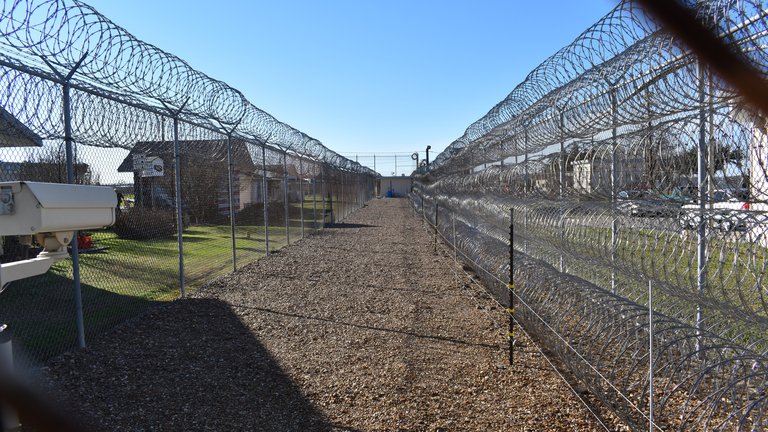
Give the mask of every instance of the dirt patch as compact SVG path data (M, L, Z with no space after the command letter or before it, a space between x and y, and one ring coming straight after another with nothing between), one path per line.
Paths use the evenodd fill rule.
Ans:
M446 255L433 252L432 238L402 199L376 200L343 222L220 280L187 299L157 309L91 344L89 349L67 354L53 361L47 370L51 388L66 397L76 413L102 430L354 430L377 431L603 430L528 340L523 338L513 368L507 365L505 312L492 299L469 287L465 278L457 281Z

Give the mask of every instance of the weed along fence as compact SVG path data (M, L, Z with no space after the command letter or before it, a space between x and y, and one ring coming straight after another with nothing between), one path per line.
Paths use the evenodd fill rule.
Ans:
M514 319L539 338L567 369L633 428L639 430L762 430L766 428L768 372L768 308L765 276L768 263L768 188L765 117L750 106L703 62L629 2L624 2L529 74L527 78L435 159L429 168L420 169L411 198L414 209L477 271L503 305L514 301ZM702 1L691 3L698 20L742 54L765 78L768 73L765 51L768 10L763 3ZM514 276L510 276L510 241L514 254Z
M88 6L75 1L53 2L6 2L0 19L0 171L0 182L25 181L109 185L117 191L116 224L109 229L81 232L71 247L72 259L63 261L46 274L7 285L0 296L0 318L12 329L17 362L38 362L84 342L154 304L183 296L218 275L230 272L349 214L372 197L375 173L325 148L319 141L279 121L247 101L238 91L193 69L182 60L137 39ZM3 263L33 257L40 248L28 238L7 236L2 245Z

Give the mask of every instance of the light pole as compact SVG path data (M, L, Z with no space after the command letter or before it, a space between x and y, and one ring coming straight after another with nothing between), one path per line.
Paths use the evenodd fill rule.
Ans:
M426 148L426 159L425 157L426 162L426 166L427 172L429 169L429 150L431 149L431 145L428 145Z

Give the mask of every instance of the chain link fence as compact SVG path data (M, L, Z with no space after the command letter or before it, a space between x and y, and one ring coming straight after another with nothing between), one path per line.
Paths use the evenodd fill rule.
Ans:
M499 301L559 359L563 365L633 429L668 430L763 430L766 426L768 375L768 307L765 276L768 263L768 160L765 149L768 135L767 120L675 39L666 33L631 2L625 1L534 70L510 94L441 153L430 167L417 170L417 183L411 196L413 206L475 269ZM685 1L701 23L726 42L764 75L768 75L765 53L768 6L763 1Z
M372 197L375 172L329 150L318 141L281 122L248 102L238 91L189 67L184 61L136 38L81 1L6 1L0 11L0 149L0 182L30 181L66 183L70 174L76 184L111 185L117 193L115 226L81 233L70 247L72 259L55 264L47 274L7 284L0 296L0 317L13 331L16 364L38 364L50 357L77 346L154 305L180 297L220 275L228 273L348 215ZM30 237L6 235L3 239L1 261L6 263L34 257L41 249Z

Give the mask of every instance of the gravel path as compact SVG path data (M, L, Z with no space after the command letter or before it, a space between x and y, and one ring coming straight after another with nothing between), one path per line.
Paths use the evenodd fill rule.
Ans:
M513 368L506 365L505 312L479 291L457 285L448 257L433 252L432 239L402 199L377 200L348 218L346 223L303 240L207 287L187 300L170 303L124 325L80 351L64 355L50 364L47 373L52 389L71 401L72 409L100 430L237 430L312 431L337 430L392 431L603 430L528 340L523 340Z

